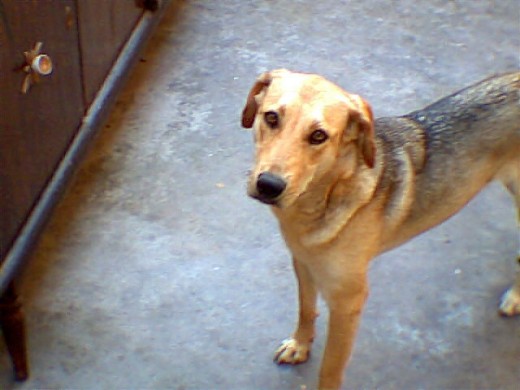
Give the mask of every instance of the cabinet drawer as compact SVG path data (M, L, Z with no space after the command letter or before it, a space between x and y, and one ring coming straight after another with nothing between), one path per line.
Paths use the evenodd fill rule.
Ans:
M82 92L76 6L75 0L54 1L0 1L0 100L0 257L4 256L58 163L64 154L79 125L85 109ZM42 51L52 59L53 71L50 75L42 77L39 83L33 85L25 95L20 91L25 74L20 68L25 61L24 52L30 50L38 42L42 42Z

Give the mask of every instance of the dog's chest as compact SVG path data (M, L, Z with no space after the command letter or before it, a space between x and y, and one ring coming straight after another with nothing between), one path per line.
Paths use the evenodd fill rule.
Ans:
M379 244L378 240L379 236L374 229L360 229L357 222L345 225L332 237L328 237L326 233L327 240L323 241L315 240L323 232L321 227L315 227L307 225L295 224L287 224L280 221L280 228L286 244L294 258L308 265L316 264L337 263L343 263L346 261L356 261L361 258L368 259L375 255Z

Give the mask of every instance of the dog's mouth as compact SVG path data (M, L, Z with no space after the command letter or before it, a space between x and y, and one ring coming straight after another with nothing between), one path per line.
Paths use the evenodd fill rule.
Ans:
M280 199L271 199L263 196L260 194L256 193L254 194L249 194L250 197L264 204L271 206L280 207L279 200Z

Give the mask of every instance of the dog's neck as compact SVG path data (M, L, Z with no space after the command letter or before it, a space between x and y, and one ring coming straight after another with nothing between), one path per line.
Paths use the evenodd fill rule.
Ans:
M358 159L357 166L345 169L345 165L339 164L325 177L319 182L310 184L309 189L287 208L279 208L273 207L273 211L280 223L281 228L285 235L289 234L301 244L306 247L313 247L328 244L340 235L341 231L345 229L357 212L370 202L376 189L381 171L381 164L377 163L374 168L368 168ZM337 179L331 183L330 178L336 177Z

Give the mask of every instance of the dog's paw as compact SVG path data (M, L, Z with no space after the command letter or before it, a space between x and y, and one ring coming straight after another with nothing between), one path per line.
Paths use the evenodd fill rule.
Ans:
M517 289L511 288L503 295L499 309L500 315L505 316L511 316L520 315L520 294Z
M310 343L300 343L294 339L290 338L283 341L280 347L275 351L274 361L278 364L297 364L305 362L308 358L310 353Z

